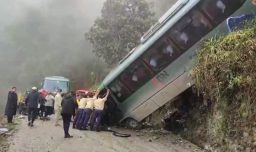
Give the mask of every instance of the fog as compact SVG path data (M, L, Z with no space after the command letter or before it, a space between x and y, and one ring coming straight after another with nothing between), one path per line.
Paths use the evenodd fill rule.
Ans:
M24 91L34 86L38 86L45 76L59 75L71 78L76 87L88 87L87 81L90 73L96 67L101 67L101 62L92 54L90 45L85 38L84 33L87 32L93 23L96 17L100 15L100 11L104 0L1 0L0 3L0 85L0 102L5 104L7 93L11 86L17 86L18 91Z
M33 86L39 86L45 76L51 76L56 75L70 77L74 88L85 88L90 86L90 73L93 72L100 75L105 68L103 63L92 53L90 44L86 40L84 35L90 28L93 24L94 20L100 15L101 10L104 0L1 0L0 3L0 86L0 113L3 108L6 101L7 94L11 86L16 86L19 92L29 89ZM172 4L175 0L146 0L152 4L157 17L161 16Z

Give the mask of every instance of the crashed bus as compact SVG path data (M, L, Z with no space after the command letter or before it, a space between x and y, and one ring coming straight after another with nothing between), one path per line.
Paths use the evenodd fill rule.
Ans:
M42 83L42 89L48 92L53 92L53 93L57 91L57 89L62 89L62 92L65 93L69 92L70 90L70 80L67 78L60 76L48 76L50 77L45 77L43 82Z
M256 8L251 4L251 0L179 0L159 19L157 23L146 32L141 39L139 45L121 61L117 67L106 76L99 89L107 88L111 90L111 95L109 98L116 106L120 113L114 113L114 117L118 117L119 122L125 121L127 126L132 128L136 128L142 120L168 102L173 100L180 94L193 85L193 81L189 75L199 44L205 39L217 35L228 33L225 21L229 16L254 13L256 12Z

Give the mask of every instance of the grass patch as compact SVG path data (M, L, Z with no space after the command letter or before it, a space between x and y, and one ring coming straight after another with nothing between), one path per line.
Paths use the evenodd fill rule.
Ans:
M211 38L204 43L201 49L198 53L196 64L192 71L192 75L195 81L195 85L199 93L204 95L204 100L211 101L212 108L207 119L207 131L208 137L224 151L242 151L249 147L256 148L252 145L256 143L255 139L251 139L249 135L256 135L255 129L252 129L256 118L256 49L256 20L247 25L245 29L228 34L227 36ZM239 145L237 146L231 146L233 145Z

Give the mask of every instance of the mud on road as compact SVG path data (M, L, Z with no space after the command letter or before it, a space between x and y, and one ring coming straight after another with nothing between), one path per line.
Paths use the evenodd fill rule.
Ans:
M63 139L63 130L61 126L55 127L52 121L45 121L37 120L32 128L28 127L26 119L22 119L18 128L17 126L18 131L11 137L9 139L10 146L9 147L9 152L77 152L82 150L85 151L87 150L93 152L137 152L141 151L152 152L186 152L201 151L198 147L170 133L167 133L163 135L156 134L151 131L134 131L121 129L120 131L130 132L132 136L127 138L123 138L114 136L109 132L102 132L82 131L70 129L70 134L74 136L72 139Z

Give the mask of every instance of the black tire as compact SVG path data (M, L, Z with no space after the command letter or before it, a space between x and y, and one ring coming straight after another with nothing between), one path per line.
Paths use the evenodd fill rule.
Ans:
M134 119L130 118L128 118L127 120L126 118L125 124L127 128L132 129L141 129L142 127L141 123Z
M114 130L112 134L115 136L120 137L130 137L132 135L130 134L120 133L115 131Z
M103 130L108 132L112 132L112 135L119 137L130 137L131 135L132 134L122 133L112 130L109 126L108 128L104 128Z

